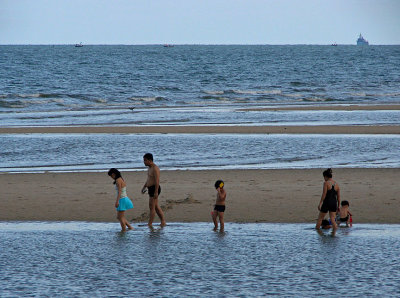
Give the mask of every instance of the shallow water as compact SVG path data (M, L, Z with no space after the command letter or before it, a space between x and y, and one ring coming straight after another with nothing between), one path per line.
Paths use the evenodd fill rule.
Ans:
M80 171L103 171L113 167L125 170L145 170L142 160L143 153L153 152L159 166L164 170L183 169L271 169L294 168L322 168L326 167L345 168L353 167L370 168L394 168L400 166L400 158L398 152L392 148L400 148L400 135L361 135L275 134L269 135L257 134L116 134L9 134L0 136L1 151L0 160L0 172Z
M119 225L114 223L59 222L0 222L0 241L1 245L0 264L0 285L2 297L31 296L71 297L76 296L88 297L131 296L248 296L262 296L273 295L302 297L319 295L355 297L370 296L400 296L400 264L398 260L398 243L400 236L400 225L386 225L364 224L356 225L351 228L341 228L333 235L331 231L318 232L313 229L313 224L226 224L226 233L212 232L212 223L172 223L164 229L157 228L151 232L147 227L135 225L136 230L125 233L118 232Z
M131 126L140 125L144 126L165 125L181 126L186 125L214 125L245 126L250 125L254 126L269 125L273 126L314 125L400 125L400 111L392 110L340 111L315 110L307 111L286 111L282 110L272 111L252 111L240 110L249 106L241 105L222 106L208 105L210 106L154 108L136 108L132 110L127 108L92 110L88 109L76 111L17 112L0 112L0 125L4 127L23 126L75 126L79 125L114 126ZM274 105L268 107L280 109L279 106ZM252 108L263 107L265 106L252 106Z

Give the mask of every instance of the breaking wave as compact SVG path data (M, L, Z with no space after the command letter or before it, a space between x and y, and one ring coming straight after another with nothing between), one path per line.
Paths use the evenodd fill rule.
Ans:
M136 96L128 98L133 101L140 102L155 102L166 101L168 100L164 97L159 96L155 97L137 97Z
M204 91L204 93L211 95L225 95L230 94L249 95L278 95L282 94L282 91L280 89L266 90L243 90L237 89L239 90L228 90L208 91Z

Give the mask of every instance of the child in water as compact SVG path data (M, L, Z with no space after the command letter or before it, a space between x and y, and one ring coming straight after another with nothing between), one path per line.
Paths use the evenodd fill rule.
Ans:
M214 207L214 211L212 213L212 217L214 224L214 230L218 230L218 224L217 217L219 218L220 224L220 232L224 231L224 216L225 206L226 192L224 188L224 182L221 180L217 180L215 183L215 187L217 191L217 194L216 203Z
M324 229L328 229L332 228L332 226L329 221L330 220L324 219L323 219L321 224L321 228Z
M346 224L346 227L348 227L350 222L351 222L350 220L352 215L350 211L349 210L349 202L344 200L344 201L341 202L341 206L339 214L340 214L339 224L343 222L347 223Z

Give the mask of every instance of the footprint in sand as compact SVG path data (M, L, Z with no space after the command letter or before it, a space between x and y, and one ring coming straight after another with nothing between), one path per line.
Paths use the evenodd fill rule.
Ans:
M192 194L190 192L186 197L185 199L177 200L166 200L166 204L165 205L161 205L161 209L164 211L166 211L172 209L175 205L188 204L200 204L201 202L197 200L194 199ZM150 212L144 212L139 216L132 219L132 221L143 221L147 219L148 219L149 213Z

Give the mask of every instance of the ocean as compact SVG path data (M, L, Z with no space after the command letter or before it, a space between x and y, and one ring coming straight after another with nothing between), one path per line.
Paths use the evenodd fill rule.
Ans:
M376 105L400 103L400 46L298 46L182 45L166 48L160 45L138 46L84 46L78 49L71 45L17 46L0 46L0 127L65 126L152 126L156 125L185 126L227 125L232 126L355 125L359 126L378 125L400 125L400 110L368 110L346 111L318 110L273 110L278 107L342 105ZM113 166L126 170L137 170L141 164L141 156L148 151L154 152L161 169L251 168L380 167L398 167L400 163L392 148L399 148L399 138L393 135L383 136L313 135L241 136L225 134L221 136L222 144L215 144L215 136L208 134L200 135L102 134L94 135L2 134L1 139L0 172L82 171L105 170ZM271 110L258 110L267 107ZM313 150L317 145L320 151Z
M205 126L216 125L239 126L400 125L400 111L379 109L346 111L317 110L329 106L400 104L400 46L262 46L177 45L166 49L162 45L140 46L50 46L0 46L0 127L95 126ZM152 231L141 224L135 224L135 231L119 233L119 223L57 222L9 222L0 222L0 297L186 297L255 297L276 295L302 297L335 295L348 297L383 296L396 297L400 296L398 250L400 225L357 224L350 228L317 232L312 224L251 224L225 223L226 233L212 232L212 223L171 223L165 228ZM0 173L106 171L113 166L123 171L143 171L142 155L152 151L161 170L328 168L400 168L400 135L312 134L87 134L13 133L0 135ZM282 110L278 108L305 106L310 110Z
M163 229L157 228L153 231L143 226L134 225L135 230L124 233L117 232L119 223L57 222L0 222L0 242L2 246L0 257L0 297L206 297L261 297L277 295L287 297L339 296L346 297L398 297L400 293L400 268L397 249L400 232L400 225L384 225L358 224L351 228L339 228L336 233L315 230L313 224L226 224L226 233L212 232L213 223L172 223Z
M340 103L344 104L359 103L400 103L400 46L371 46L367 47L345 46L194 46L177 46L170 48L155 45L149 46L85 46L81 48L70 46L0 46L0 111L2 124L4 114L15 114L14 122L10 119L7 125L44 125L59 125L76 124L73 119L98 117L97 125L114 124L115 108L126 119L123 110L129 115L129 108L143 109L173 107L193 107L201 114L201 107L247 107L255 105L321 103ZM25 118L34 117L34 121L25 123L17 117L22 113L28 113ZM156 110L155 121L168 112ZM152 121L144 116L134 115L141 121ZM111 113L111 119L107 121L106 113ZM59 120L47 122L53 116ZM127 118L125 123L136 124ZM189 116L201 118L200 114Z

